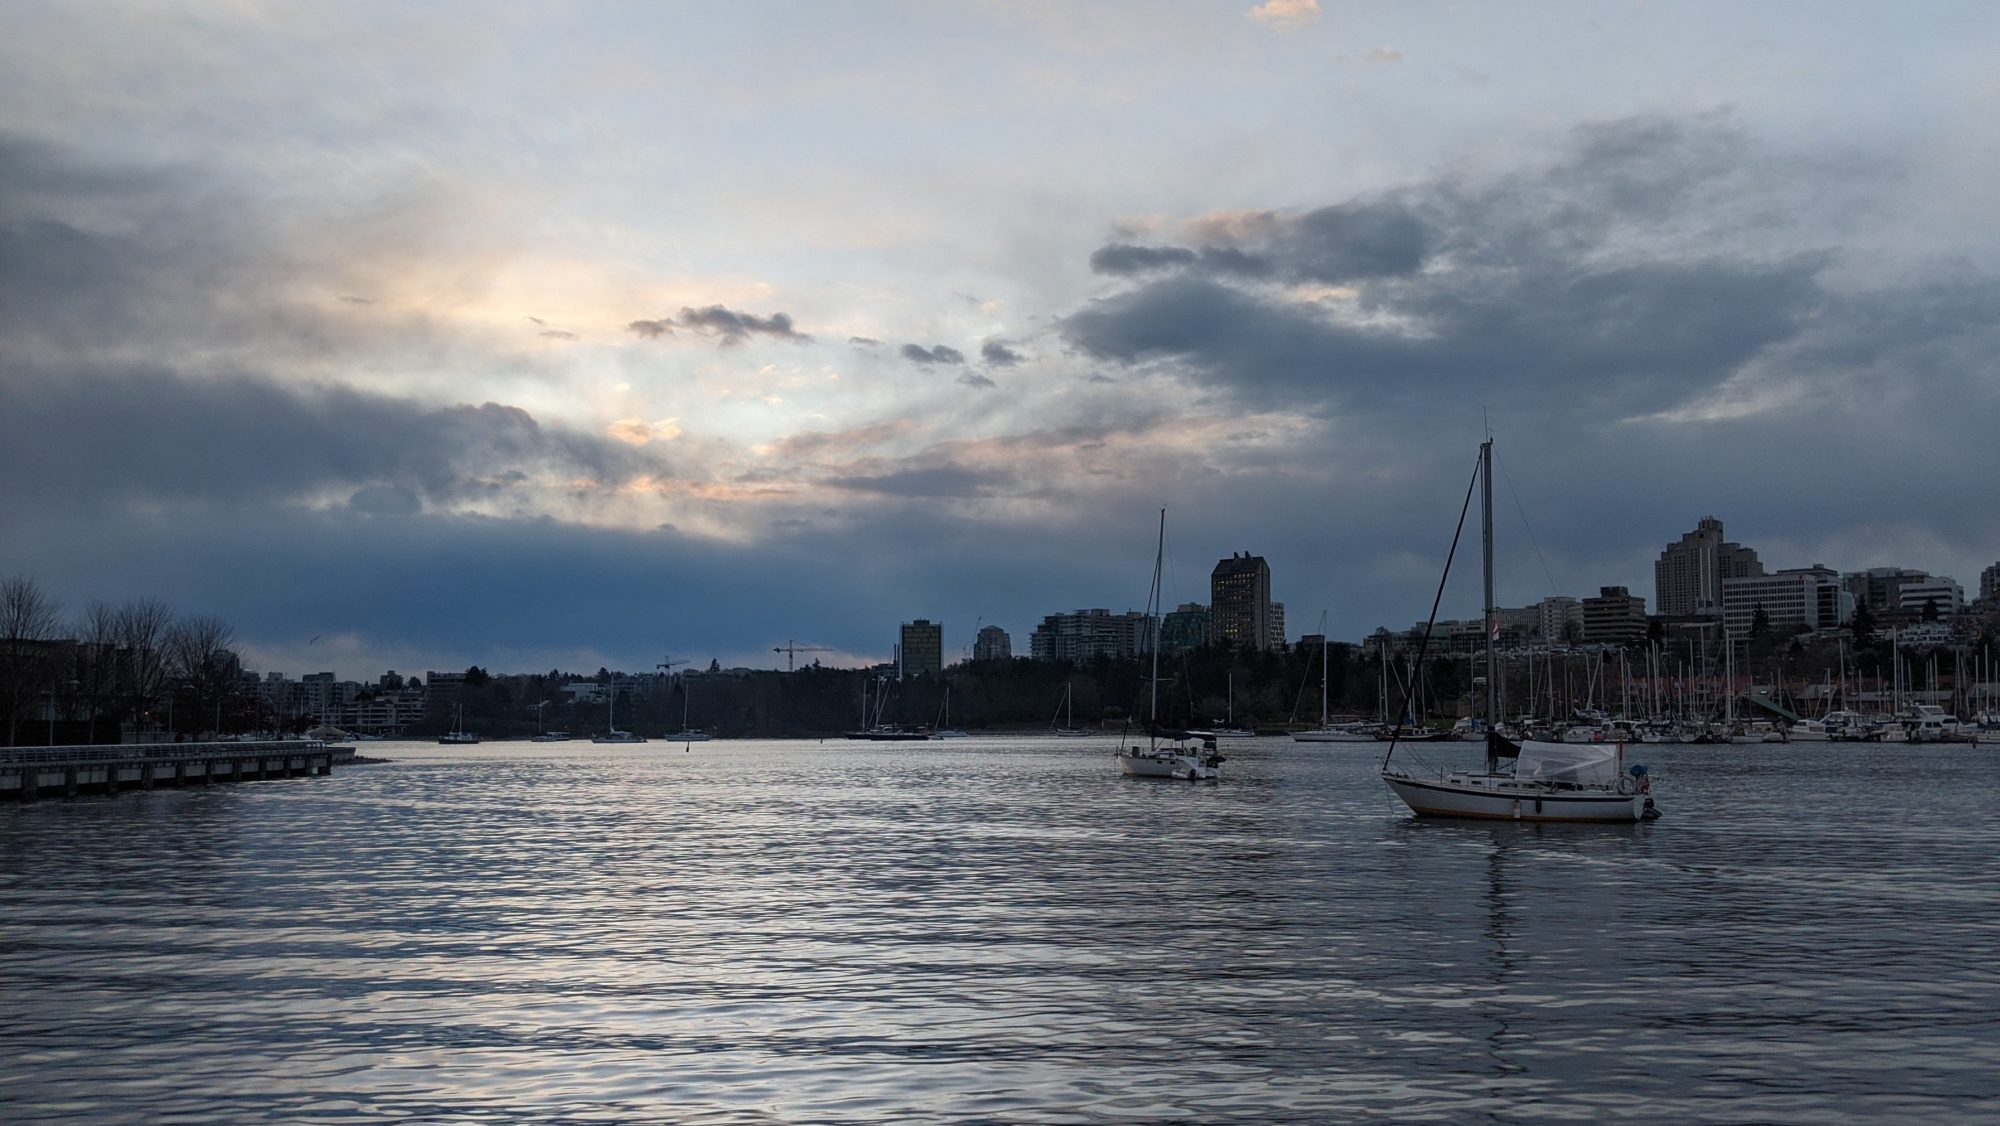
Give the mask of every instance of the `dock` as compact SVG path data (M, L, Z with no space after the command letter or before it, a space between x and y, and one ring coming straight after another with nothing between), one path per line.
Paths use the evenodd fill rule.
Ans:
M343 750L351 757L352 748L334 748L323 742L296 741L179 743L0 748L0 802L11 799L23 802L89 793L114 794L120 791L328 775Z

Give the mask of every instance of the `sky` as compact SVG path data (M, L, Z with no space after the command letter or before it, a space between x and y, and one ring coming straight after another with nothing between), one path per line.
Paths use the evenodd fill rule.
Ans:
M1620 584L1649 596L1658 551L1709 514L1771 566L1917 566L1971 585L2000 555L2000 230L1989 198L2000 177L2000 7L1982 3L972 3L727 4L14 3L0 10L0 575L28 575L71 610L142 595L229 620L253 669L370 679L384 669L645 669L668 659L778 668L792 642L829 665L888 659L901 621L943 620L948 656L997 623L1021 653L1045 613L1145 606L1160 510L1167 510L1167 601L1205 601L1213 562L1238 550L1264 555L1291 631L1353 639L1424 618L1482 436L1495 438L1498 597L1508 606ZM1477 574L1458 571L1443 613L1476 615Z

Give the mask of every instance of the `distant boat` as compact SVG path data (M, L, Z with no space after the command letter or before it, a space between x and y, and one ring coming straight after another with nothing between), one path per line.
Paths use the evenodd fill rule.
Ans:
M711 736L703 730L692 728L689 722L689 684L683 672L681 683L683 698L683 729L665 737L666 741L689 743L699 741L710 741Z
M1051 723L1053 734L1062 737L1081 737L1089 735L1089 731L1073 728L1072 712L1073 682L1066 682L1064 696L1057 713L1062 717L1062 724L1058 727L1053 716Z
M950 686L947 682L944 689L943 700L937 725L931 733L933 738L942 739L968 738L966 731L951 726L949 712Z
M629 731L620 730L615 727L615 708L616 684L615 678L607 695L607 731L604 735L592 736L592 742L596 744L633 744L648 742L645 738Z
M1493 635L1498 629L1486 631L1486 749L1484 770L1464 769L1423 776L1391 765L1398 741L1393 739L1381 765L1381 778L1418 815L1529 821L1635 822L1660 816L1650 795L1650 778L1643 764L1625 768L1622 743L1577 744L1506 739L1497 733L1497 660ZM1495 621L1492 537L1492 440L1482 443L1474 484L1481 485L1484 532L1483 569L1487 621ZM1419 668L1431 629L1428 623L1418 654Z
M1125 776L1168 778L1195 781L1219 779L1223 757L1216 751L1216 737L1212 732L1162 731L1157 723L1159 645L1152 646L1147 746L1143 749L1135 743L1127 749L1121 745L1114 758ZM1160 637L1165 512L1162 508L1155 568L1148 608L1154 638Z
M1225 725L1215 730L1214 734L1219 737L1230 737L1235 738L1254 737L1255 731L1236 727L1233 718L1233 670L1226 675L1227 691Z
M1323 618L1321 626L1322 649L1321 656L1321 722L1317 728L1292 732L1292 739L1301 742L1343 743L1375 742L1375 725L1357 722L1334 724L1329 721L1327 660L1328 652L1327 630Z
M463 708L460 704L456 710L453 730L438 737L437 742L441 745L469 745L481 743L480 735L463 730Z
M551 730L535 735L531 740L532 742L545 743L570 741L572 737L568 731Z

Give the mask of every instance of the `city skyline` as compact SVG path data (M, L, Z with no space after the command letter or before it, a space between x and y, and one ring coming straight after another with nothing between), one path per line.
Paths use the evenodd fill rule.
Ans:
M1298 4L736 8L682 21L673 9L526 10L12 5L0 17L0 478L0 575L26 574L70 607L143 595L234 623L248 662L263 669L647 667L666 653L769 666L773 645L814 644L828 663L889 660L899 621L943 621L947 660L997 621L1017 645L1048 612L1143 607L1158 508L1169 509L1166 605L1205 600L1208 564L1245 547L1269 559L1293 628L1355 638L1423 616L1484 427L1496 433L1502 603L1623 586L1652 603L1658 548L1712 512L1770 568L1914 566L1972 587L2000 553L2000 490L1987 463L2000 402L2000 236L1989 218L1992 8L1933 5L1887 18L1869 7L1680 5L1526 11ZM1440 616L1476 616L1478 592L1457 582Z

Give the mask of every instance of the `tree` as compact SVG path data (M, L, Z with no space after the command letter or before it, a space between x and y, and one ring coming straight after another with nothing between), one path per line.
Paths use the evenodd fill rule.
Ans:
M176 622L168 632L166 649L172 672L191 692L195 715L189 729L199 731L202 720L214 716L214 734L220 734L220 707L233 690L241 664L231 648L235 640L232 627L218 617L196 614Z
M48 688L60 611L60 605L43 593L33 580L19 575L0 582L0 707L6 714L8 744L15 745L20 724L37 694Z
M163 603L151 598L135 598L120 604L114 612L114 631L123 668L123 685L129 699L131 717L142 726L165 684L167 665L164 649L173 618L171 610Z
M1926 597L1921 609L1921 621L1928 623L1934 623L1938 621L1940 616L1939 608L1935 597Z
M492 678L488 672L477 665L472 665L465 671L463 681L466 687L473 688L481 688L490 683Z
M1857 648L1864 648L1874 644L1876 625L1872 611L1865 602L1856 607L1849 626L1851 636Z
M1755 605L1748 636L1751 640L1759 639L1769 632L1771 625L1770 618L1763 604L1759 602Z

